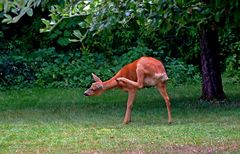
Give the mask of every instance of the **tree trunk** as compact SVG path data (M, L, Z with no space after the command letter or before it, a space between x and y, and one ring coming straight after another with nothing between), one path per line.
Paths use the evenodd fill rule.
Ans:
M218 55L218 50L219 46L218 43L218 36L216 28L213 26L210 28L204 28L200 31L200 35L201 57L201 63L202 83L202 92L201 99L209 101L214 100L222 100L226 97L223 90L221 75L220 65Z

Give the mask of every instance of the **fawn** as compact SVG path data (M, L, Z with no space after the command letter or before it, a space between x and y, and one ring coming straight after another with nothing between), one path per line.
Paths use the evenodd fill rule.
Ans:
M114 88L119 88L129 93L128 94L127 106L123 123L128 124L131 120L131 111L134 100L136 95L136 91L146 86L156 86L160 93L163 97L165 101L167 107L168 115L168 123L172 122L170 102L169 97L166 90L166 82L168 79L164 66L160 61L154 58L150 57L141 57L133 62L124 66L117 74L110 79L104 82L100 81L102 80L94 74L92 72L92 76L95 82L93 83L92 83L91 87L84 92L85 97L86 96L93 96L102 94L105 91Z

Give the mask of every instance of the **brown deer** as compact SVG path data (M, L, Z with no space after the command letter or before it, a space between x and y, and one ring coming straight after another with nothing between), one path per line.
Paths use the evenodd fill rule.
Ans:
M124 66L117 74L110 79L104 82L100 81L102 80L94 74L92 74L94 81L89 89L87 89L84 93L85 96L93 96L102 94L105 91L114 88L119 88L127 92L128 92L128 98L126 111L124 119L124 123L127 124L131 121L131 111L134 100L136 95L136 91L139 89L143 88L145 86L156 86L160 93L163 97L165 101L167 107L168 115L168 123L172 123L171 113L171 109L170 104L169 97L166 90L166 82L168 79L165 69L162 63L158 60L151 57L141 57L133 62Z

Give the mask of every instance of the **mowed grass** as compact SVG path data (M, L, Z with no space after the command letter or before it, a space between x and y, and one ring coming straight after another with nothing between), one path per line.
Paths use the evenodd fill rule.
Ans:
M214 104L198 101L201 92L200 85L168 86L168 91L171 98L173 122L170 126L167 122L167 111L164 101L155 88L148 88L139 91L132 112L132 122L127 125L122 124L123 117L125 112L127 94L119 90L108 91L101 96L95 97L84 97L83 94L84 89L30 89L4 91L0 92L0 153L108 153L212 153L225 152L236 153L240 152L240 86L235 84L227 84L223 87L228 97L227 101Z

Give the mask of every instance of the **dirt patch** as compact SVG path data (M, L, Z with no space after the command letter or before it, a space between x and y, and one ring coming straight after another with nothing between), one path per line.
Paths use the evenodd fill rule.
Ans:
M164 153L186 153L184 154L193 153L214 153L233 152L240 152L240 143L232 143L230 144L226 144L218 145L210 147L208 145L207 147L201 146L191 145L175 146L171 146L164 149L166 150L162 152ZM160 151L159 153L161 153Z
M187 145L171 145L167 147L159 147L159 149L158 150L155 146L154 150L142 150L122 151L103 151L101 150L97 151L93 150L87 151L83 151L80 149L71 149L66 148L66 149L63 148L62 150L67 153L73 153L92 154L113 154L117 153L126 154L165 154L205 154L226 153L240 153L240 142L233 142L235 143L223 144L211 146L207 146ZM61 151L61 149L53 149L55 150L49 149L43 149L45 148L37 150L29 151L23 151L25 150L18 151L18 150L14 153L53 153Z
M185 145L179 146L173 145L168 147L160 148L156 150L149 151L149 150L146 151L142 150L124 151L104 151L106 152L100 151L94 151L82 152L80 153L87 154L115 154L119 153L124 154L167 154L205 154L224 153L239 153L240 151L240 141L239 143L235 143L218 145L210 147L199 146L193 145Z

